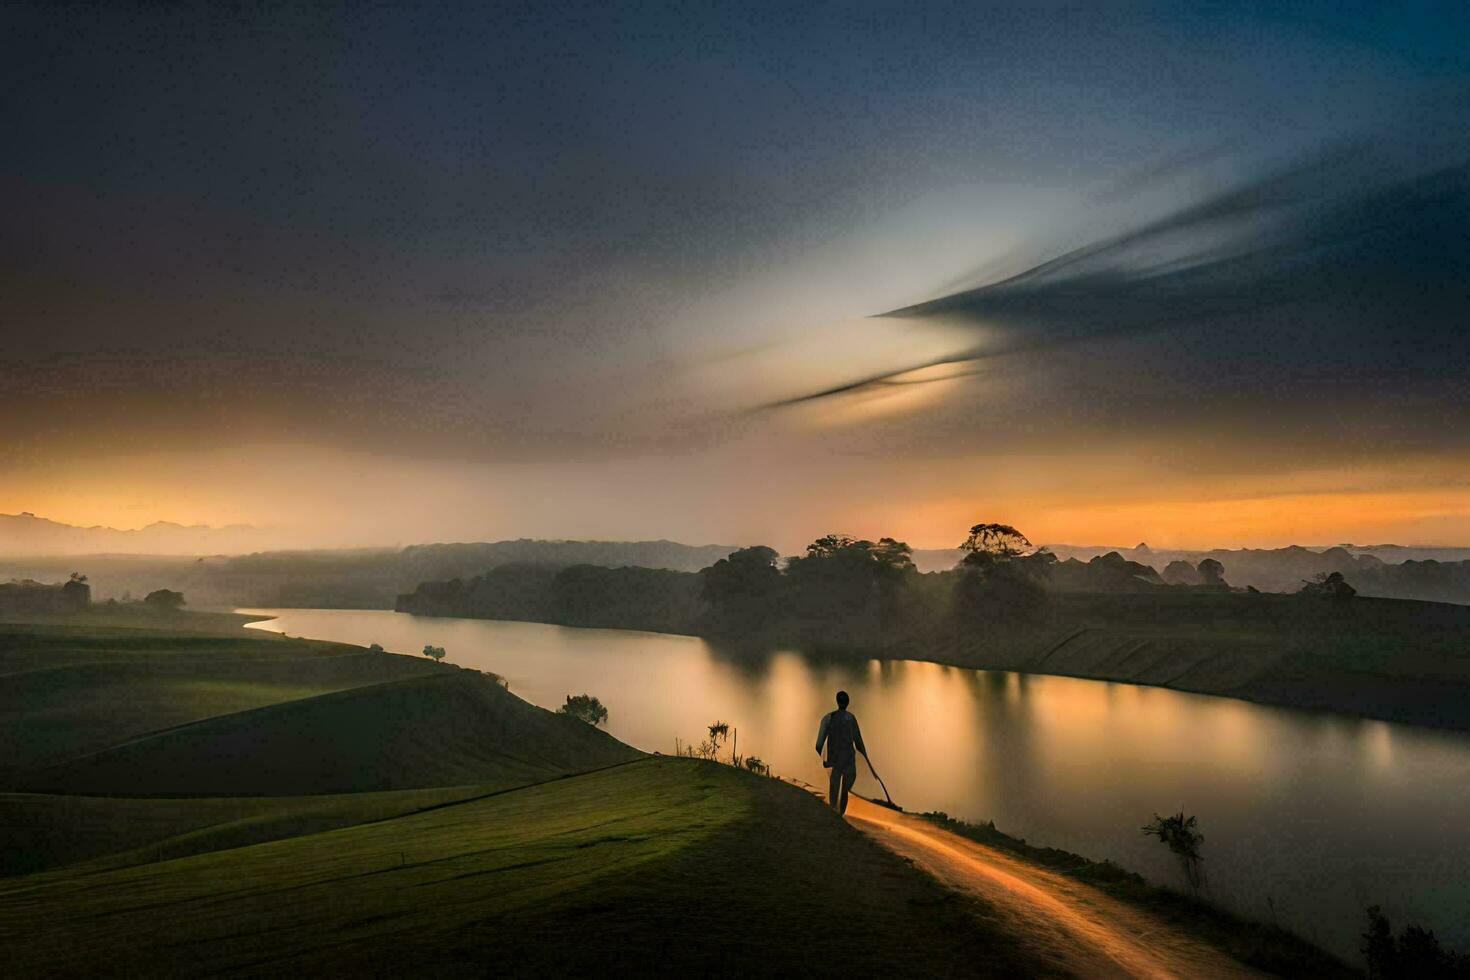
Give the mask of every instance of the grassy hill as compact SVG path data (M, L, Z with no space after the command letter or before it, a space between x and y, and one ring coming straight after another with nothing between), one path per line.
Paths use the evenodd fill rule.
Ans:
M64 762L135 738L222 715L365 685L433 673L437 667L428 661L370 653L342 645L272 637L265 642L239 629L245 617L190 614L146 617L88 613L40 624L0 623L0 741L7 749L0 761L0 789L15 787L17 771Z
M239 972L248 974L481 973L491 964L523 976L588 972L774 973L897 972L928 975L1047 974L1044 964L1029 962L965 903L860 836L794 787L706 762L656 758L341 829L150 864L106 869L69 868L0 882L0 934L27 936L8 964L14 976L85 972L103 966L108 973Z
M0 675L0 740L13 747L4 762L8 770L63 762L130 739L219 716L398 678L421 677L434 666L404 658L362 653L291 660L256 658L205 660L178 658L163 660L83 663Z
M855 832L798 788L713 763L645 756L590 726L527 704L479 672L335 646L222 632L236 624L182 618L180 633L78 623L0 627L0 723L23 752L0 793L0 922L10 976L208 972L371 974L638 972L829 972L877 969L941 975L1048 972L1009 943L984 908L965 902Z
M74 760L13 774L12 787L24 791L94 795L297 795L406 789L465 784L518 785L635 758L638 753L597 729L526 703L477 671L435 666L430 674L303 698L211 718L122 742Z
M443 803L484 794L485 787L461 786L405 791L285 797L174 798L122 798L0 792L0 825L6 829L0 840L0 875L24 874L73 864L91 870L149 863L389 818Z

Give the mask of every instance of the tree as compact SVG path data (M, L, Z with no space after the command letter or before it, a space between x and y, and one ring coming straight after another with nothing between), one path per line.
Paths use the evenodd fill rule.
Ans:
M67 582L62 585L62 594L65 604L74 611L84 609L91 603L91 592L86 575L76 572L72 572ZM181 594L178 601L182 604Z
M446 655L445 648L426 644L423 649L423 655L431 658L438 662L442 662Z
M1224 585L1224 566L1219 561L1212 558L1205 558L1198 564L1197 569L1204 585L1217 586Z
M964 564L975 565L989 564L997 560L1005 560L1021 556L1032 545L1028 538L1013 526L997 523L980 523L972 526L968 538L958 547L967 554L962 560Z
M156 610L163 611L176 611L185 604L185 596L180 592L164 589L159 589L148 593L143 600L146 605Z
M781 582L780 569L776 566L780 556L775 550L765 546L754 546L735 551L699 572L702 598L713 605L729 607L748 607L765 603L778 592Z
M1166 818L1155 814L1152 822L1141 829L1146 836L1154 836L1167 845L1179 861L1192 893L1197 896L1204 883L1203 859L1199 852L1205 838L1196 829L1198 819L1194 816L1185 817L1182 810L1177 814Z
M890 538L883 538L876 543L839 534L830 534L812 541L804 555L787 559L786 572L799 608L806 614L858 621L865 611L869 611L877 590L879 598L889 599L899 586L915 573L909 544Z
M1390 921L1377 905L1368 908L1368 929L1362 936L1361 950L1364 956L1369 980L1470 980L1470 956L1444 948L1432 931L1416 925L1408 925L1396 939Z
M1349 599L1357 595L1357 590L1347 582L1341 572L1334 571L1330 573L1319 573L1310 580L1305 580L1302 588L1298 591L1298 595L1341 600Z
M576 696L567 695L565 704L557 712L596 727L606 723L609 717L608 712L598 698L584 693Z
M708 726L710 741L718 748L729 735L729 724L717 720L716 722Z
M1048 598L1046 584L1056 559L1049 551L1039 549L1028 556L1023 552L1032 545L1027 537L1013 526L996 523L980 523L971 527L969 535L959 548L966 553L959 564L954 589L955 609L962 617L977 621L1023 619L1037 615L1045 606Z
M722 745L728 737L730 729L728 724L718 720L707 726L708 738L702 741L691 753L705 759L712 760L717 759Z

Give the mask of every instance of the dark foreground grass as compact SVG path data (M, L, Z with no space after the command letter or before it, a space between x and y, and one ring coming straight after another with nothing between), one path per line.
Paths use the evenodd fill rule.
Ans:
M134 867L57 870L0 883L0 939L12 950L11 975L239 972L250 974L465 974L564 975L572 972L718 974L897 972L912 975L1038 975L1044 967L1022 959L984 914L864 838L794 787L711 763L656 758L349 828Z
M138 799L15 793L0 794L0 875L20 875L84 862L89 870L148 863L312 833L398 816L436 805L487 794L496 786L462 786L392 792L340 794L300 797L254 797Z
M1275 976L1298 978L1360 977L1356 970L1297 935L1279 927L1245 919L1202 900L1149 883L1143 877L1110 861L1097 862L1065 850L1035 846L996 829L993 823L968 823L939 812L921 815L945 829L1088 884L1121 901L1145 909L1175 927L1224 952L1241 962Z

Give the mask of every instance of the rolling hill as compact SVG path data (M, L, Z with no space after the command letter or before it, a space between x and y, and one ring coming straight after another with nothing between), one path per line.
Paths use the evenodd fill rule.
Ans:
M26 936L7 963L13 977L106 972L376 975L480 973L492 967L520 975L625 974L767 974L870 972L916 975L1055 975L1047 963L1018 950L979 906L955 895L862 837L796 787L722 766L690 760L650 758L611 769L431 807L390 819L173 860L113 868L80 866L0 881L0 933ZM833 909L841 909L842 929L826 927Z
M199 973L373 975L637 973L822 973L873 970L934 975L1049 975L1056 970L1009 939L985 905L957 896L856 832L793 785L710 762L647 756L580 722L530 706L481 673L401 657L260 636L210 635L203 622L180 617L193 634L87 626L8 627L0 647L9 735L29 739L33 722L64 723L79 730L61 759L9 771L0 797L0 935L7 938L7 976ZM139 734L148 717L173 723ZM843 929L822 926L840 907Z
M409 789L463 784L518 785L637 758L638 753L599 730L528 704L478 672L445 666L430 674L278 703L175 727L121 743L67 762L22 771L11 778L15 788L31 792L148 796L191 795L297 795Z

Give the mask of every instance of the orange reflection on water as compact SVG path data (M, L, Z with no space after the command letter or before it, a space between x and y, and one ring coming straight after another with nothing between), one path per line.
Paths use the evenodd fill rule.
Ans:
M1462 831L1470 822L1470 742L1465 736L1137 686L1071 678L961 669L920 662L831 661L788 652L755 658L726 656L698 639L512 623L417 618L384 612L291 610L270 626L288 633L414 652L428 642L447 648L450 661L506 674L514 694L553 708L569 693L592 692L609 707L611 734L646 750L672 751L674 738L696 743L717 717L739 730L740 752L759 756L781 774L825 786L825 773L813 748L817 725L839 687L849 692L874 762L896 801L910 810L942 810L969 820L994 819L1000 828L1036 842L1113 860L1166 883L1182 885L1167 852L1138 832L1151 815L1181 809L1199 816L1208 842L1212 897L1255 916L1266 894L1283 922L1352 951L1365 900L1419 899L1446 912L1444 933L1463 945L1453 923L1470 921L1470 855ZM878 795L879 787L860 765L858 791Z

